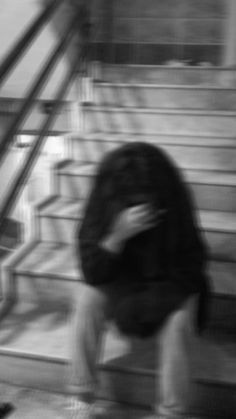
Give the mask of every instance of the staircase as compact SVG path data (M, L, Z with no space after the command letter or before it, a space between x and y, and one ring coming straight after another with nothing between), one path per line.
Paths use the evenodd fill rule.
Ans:
M236 344L235 340L236 322L236 214L236 85L233 72L221 68L137 66L107 65L102 68L99 80L95 80L92 101L83 103L83 130L80 135L69 137L72 160L59 161L52 171L52 192L50 197L35 208L35 236L5 261L2 275L4 296L11 299L18 297L10 313L2 321L0 328L0 359L1 381L59 392L66 392L67 368L70 355L70 325L73 314L73 299L83 285L75 248L75 230L83 215L83 206L96 169L96 164L106 151L128 141L147 141L163 148L182 169L185 179L194 195L199 219L199 226L209 245L211 256L208 268L212 286L211 309L207 330L202 339L210 355L202 364L202 370L195 371L193 378L195 389L194 400L196 411L199 404L208 411L209 417L233 417L236 410ZM142 417L154 402L154 341L132 342L120 336L112 324L105 337L105 349L100 361L101 397L118 401L132 407L129 417ZM201 358L201 350L196 347L196 356Z

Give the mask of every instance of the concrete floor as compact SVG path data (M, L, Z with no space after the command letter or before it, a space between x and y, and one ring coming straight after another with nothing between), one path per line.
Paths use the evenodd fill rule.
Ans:
M14 412L7 417L11 419L67 419L69 412L67 408L69 404L69 399L62 395L57 395L35 390L18 387L11 386L1 383L0 384L0 398L1 402L11 402L15 407Z

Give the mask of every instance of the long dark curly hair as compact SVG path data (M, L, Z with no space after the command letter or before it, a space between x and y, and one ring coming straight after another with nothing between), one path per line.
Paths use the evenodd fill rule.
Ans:
M133 142L122 146L107 154L100 163L89 196L82 225L78 235L79 243L78 249L89 249L92 243L97 244L108 232L116 216L126 207L143 203L150 203L154 210L165 210L165 216L161 223L157 226L157 230L150 231L150 240L155 240L154 244L160 250L161 260L161 265L166 271L168 277L175 277L175 281L185 285L188 289L191 280L192 287L200 281L202 286L201 300L199 314L199 324L203 323L206 310L206 296L208 292L208 283L205 279L205 269L208 258L205 244L197 224L195 207L191 194L174 162L158 147L147 143L139 142ZM144 251L149 251L145 244ZM133 238L133 243L137 240Z
M89 201L93 203L93 207L92 211L99 213L101 203L104 223L108 225L110 222L123 208L142 203L149 203L153 206L154 210L164 209L169 212L173 210L178 200L184 200L184 207L188 206L188 211L192 211L191 199L179 171L175 165L165 153L155 146L148 143L138 142L133 142L124 145L108 153L101 162L98 168L92 189L91 196Z

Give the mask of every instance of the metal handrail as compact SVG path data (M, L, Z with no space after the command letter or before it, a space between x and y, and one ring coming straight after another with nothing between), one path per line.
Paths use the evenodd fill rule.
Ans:
M63 105L62 101L66 94L77 72L78 60L75 61L68 71L59 89L55 99L53 102L52 112L48 115L40 130L40 133L35 140L33 145L30 151L26 156L23 163L19 174L13 182L9 191L0 210L0 235L4 229L4 222L7 216L15 204L16 200L24 185L38 157L40 151L50 128L54 121L58 112Z
M43 87L46 81L60 56L63 52L67 46L73 35L75 31L77 23L77 15L75 15L69 24L61 41L59 41L52 54L46 62L43 67L38 76L30 88L26 98L20 109L19 113L17 113L3 137L0 144L0 164L5 156L11 143L13 142L15 133L19 127L23 122L27 116L32 107L32 103L36 97Z
M17 62L29 46L30 44L50 18L52 15L62 2L64 0L54 0L33 22L26 30L20 40L15 44L11 50L3 60L3 62L0 66L0 84L2 84L4 80L9 74L13 69Z
M56 117L56 115L63 105L63 100L70 86L73 79L76 75L78 66L82 64L82 61L86 61L86 57L84 45L87 46L86 37L82 37L83 39L79 54L74 61L63 80L55 98L52 102L52 110L41 126L40 133L35 140L31 149L25 158L20 169L9 190L0 209L0 233L4 232L5 224L5 220L17 201L16 200L22 189L38 157L43 144ZM44 84L61 53L65 51L66 47L76 30L76 25L79 19L79 25L84 23L82 18L80 22L81 14L81 7L69 23L62 40L58 44L53 52L53 54L47 61L36 80L31 87L24 103L4 137L0 145L0 161L6 153L9 146L19 126L22 122L31 108L34 100Z

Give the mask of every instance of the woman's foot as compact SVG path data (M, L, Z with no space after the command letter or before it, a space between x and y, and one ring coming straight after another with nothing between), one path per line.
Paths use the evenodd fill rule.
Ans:
M70 405L68 409L69 411L69 419L92 419L93 403L86 402L81 400L79 400L76 398L72 398L70 401Z
M100 400L93 402L89 402L80 400L76 398L70 400L70 405L69 409L70 413L69 415L69 419L110 419L111 417L115 419L120 418L124 415L121 416L121 408L119 404L112 402Z

